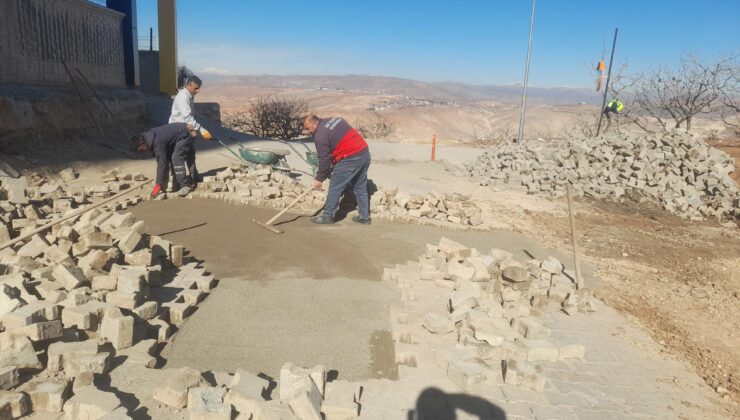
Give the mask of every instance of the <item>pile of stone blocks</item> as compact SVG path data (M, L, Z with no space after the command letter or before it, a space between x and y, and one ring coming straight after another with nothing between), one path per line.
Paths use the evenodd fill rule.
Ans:
M129 418L117 395L95 388L95 381L108 374L116 357L125 355L126 362L155 368L157 343L166 342L186 317L190 315L216 284L215 278L189 256L183 257L183 248L160 237L147 235L144 222L135 220L133 214L116 212L111 208L93 209L0 251L0 418L13 418L33 412L64 413L66 418L98 418L106 414L112 418ZM19 189L9 196L14 199L0 201L0 243L83 208L85 201L70 197L63 186L46 189L42 186ZM85 192L78 197L90 197Z
M416 330L395 331L397 362L408 368L415 368L425 348L435 347L434 363L445 371L449 379L468 391L477 392L501 382L539 391L544 390L545 380L538 362L555 362L584 356L584 346L577 344L557 347L548 339L550 332L537 318L549 309L560 309L571 315L596 310L598 303L587 288L577 289L573 274L556 259L517 261L506 251L495 249L485 254L443 237L437 245L427 245L426 253L417 260L385 269L384 282L400 291L402 305L395 319L403 326L417 325ZM423 304L431 299L420 296L430 293L447 298L429 307ZM419 347L419 331L440 338Z
M250 166L234 164L214 176L204 177L204 182L198 186L198 190L188 197L195 198L211 198L223 200L230 203L272 208L283 208L307 188L284 173L265 165ZM378 190L371 196L370 209L373 217L381 219L444 226L482 226L484 222L481 208L468 196L457 194L441 194L434 192L421 196L407 194L395 188ZM313 191L294 207L306 211L316 211L325 203L325 191Z
M208 381L199 371L189 368L165 369L166 379L153 390L152 398L163 406L176 410L186 410L188 418L199 419L229 420L233 418L262 419L336 420L356 418L360 413L360 384L336 380L328 383L326 368L321 365L310 368L301 368L287 361L282 367L276 384L271 378L239 369L234 374L222 373L212 373Z
M656 203L669 212L688 219L716 218L720 221L736 221L740 216L740 190L730 175L735 170L733 159L725 153L710 146L700 138L684 132L673 132L668 134L640 135L626 133L605 135L597 138L574 138L562 144L550 144L539 142L528 142L524 144L507 144L488 151L466 166L469 175L482 185L524 186L532 194L564 194L566 184L572 184L575 194L601 199L644 201Z

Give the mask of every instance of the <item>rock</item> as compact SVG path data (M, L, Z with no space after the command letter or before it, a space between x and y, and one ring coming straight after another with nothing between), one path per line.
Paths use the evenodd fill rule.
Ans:
M6 366L4 367L0 367L0 390L8 390L12 388L18 384L19 378L18 370L16 366Z
M29 396L31 408L32 411L44 411L48 412L59 413L63 411L65 401L70 397L70 381L66 379L54 378L46 380L33 380L25 384L21 389L25 393Z
M64 407L65 419L74 420L89 420L98 419L112 412L121 406L121 402L115 394L108 392L101 391L93 386L88 386L75 390L75 395L65 402Z
M0 418L5 419L13 419L22 417L30 413L30 402L28 396L22 392L4 391L0 391ZM5 407L5 412L3 411L3 407Z
M99 331L100 337L107 339L112 344L115 349L123 349L133 345L134 325L134 319L130 316L125 316L116 308L108 307L105 311Z
M529 272L525 268L517 266L509 266L502 269L502 276L504 280L514 283L526 282L529 278Z
M190 388L195 388L206 384L199 371L189 368L181 368L179 369L168 369L165 383L154 389L153 394L154 399L172 408L184 408L188 403L188 393Z
M189 389L187 407L188 405L189 418L195 420L231 420L232 409L230 404L225 404L223 401L226 390L222 388L206 387L194 387Z

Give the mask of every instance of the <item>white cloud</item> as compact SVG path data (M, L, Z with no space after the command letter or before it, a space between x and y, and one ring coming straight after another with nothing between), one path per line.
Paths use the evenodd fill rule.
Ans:
M201 73L217 75L227 75L231 74L229 70L225 69L221 69L216 67L206 67L200 70Z

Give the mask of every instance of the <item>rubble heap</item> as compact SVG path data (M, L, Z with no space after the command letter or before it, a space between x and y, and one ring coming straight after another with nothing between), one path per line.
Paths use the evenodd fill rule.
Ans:
M204 177L204 181L190 197L221 199L233 204L242 204L261 207L283 208L307 188L292 178L267 166L258 166L250 167L238 164L234 164L213 176ZM370 208L373 216L379 219L414 222L424 224L435 224L448 227L455 226L482 226L484 222L481 209L467 196L459 194L442 194L431 192L423 196L410 195L393 188L379 190L371 196ZM315 211L323 206L326 192L312 191L295 208L307 211Z
M146 235L144 222L134 220L132 213L118 213L113 210L133 202L129 201L106 208L96 208L0 251L0 418L15 418L33 411L64 412L67 418L95 418L114 412L117 418L128 418L116 394L99 390L93 382L114 367L114 357L125 356L126 363L154 367L156 344L165 342L215 285L215 278L191 258L184 256L184 249L159 237ZM23 185L24 179L4 178L3 184L9 200L0 201L0 243L47 223L59 219L88 201L88 192L70 192L62 185L48 183L33 187ZM110 183L122 184L129 175L109 180L104 188L110 192ZM101 188L91 194L103 194Z
M524 186L529 193L563 194L567 183L573 184L574 193L599 199L610 198L616 201L627 199L639 202L646 200L659 204L666 210L684 218L697 219L715 217L719 220L740 217L740 191L730 175L734 169L733 159L723 152L708 145L700 138L687 133L675 132L665 135L610 134L596 138L576 138L556 146L541 143L507 144L485 153L474 162L465 166L469 174L483 185L506 184L510 186Z
M518 261L508 252L496 248L487 254L442 237L438 245L427 245L426 253L416 261L384 270L384 282L400 289L402 305L395 319L408 330L394 332L397 341L396 354L401 364L414 367L423 363L415 356L420 343L427 342L437 349L432 363L445 370L447 377L469 392L482 392L485 387L499 385L500 381L540 391L544 389L546 379L536 362L556 362L571 358L584 358L584 346L577 344L557 347L548 340L551 331L536 319L550 307L560 309L570 315L597 310L597 302L588 288L577 289L573 274L556 259ZM432 306L424 306L430 293L447 297ZM434 341L430 335L443 337Z

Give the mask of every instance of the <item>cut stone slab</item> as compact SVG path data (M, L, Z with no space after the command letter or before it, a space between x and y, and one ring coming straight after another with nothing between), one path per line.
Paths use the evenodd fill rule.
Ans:
M19 379L19 375L18 370L16 366L8 366L4 367L0 367L0 390L8 390L12 388L18 384Z
M189 413L189 418L195 420L231 420L232 408L230 404L225 404L223 401L226 390L222 388L208 387L195 387L188 390L188 400L187 404Z
M322 410L325 420L346 420L356 418L359 414L359 385L343 381L335 381L326 384L326 397L322 405Z
M68 291L82 286L87 280L82 272L79 268L67 266L58 263L54 268L51 274L55 281L64 287Z
M304 388L297 392L291 399L287 401L289 406L296 417L302 420L322 420L321 414L322 398L320 391L314 381L309 379L307 382L307 388Z
M30 410L30 402L28 396L22 392L6 391L0 391L0 418L5 419L15 419L23 416L29 414ZM3 417L2 407L6 405L9 409L9 416Z
M28 200L26 194L27 183L25 175L18 178L4 177L0 177L0 183L2 184L2 188L6 191L8 199L12 204L28 204Z
M58 413L62 412L64 407L64 402L69 398L70 388L70 381L66 379L55 378L46 380L35 380L25 384L21 389L24 392L29 396L32 411L44 411Z
M46 321L35 323L14 331L15 332L25 335L32 341L36 342L49 340L62 337L63 333L63 328L60 320L54 320L52 321Z
M14 366L21 371L26 370L31 370L42 369L43 366L39 360L32 343L26 336L10 332L0 333L0 367Z
M190 388L198 387L205 384L200 372L190 368L182 368L178 369L167 369L167 379L164 384L154 389L153 394L154 399L164 404L174 408L185 408L188 402L188 392Z
M39 235L34 235L31 240L24 245L17 251L17 255L33 258L37 258L44 254L48 250L49 244Z
M130 316L125 316L116 308L107 307L103 316L103 320L100 326L99 333L101 337L110 341L114 348L117 350L129 347L133 345L134 325L134 318Z
M65 419L72 420L96 420L112 412L121 406L121 402L115 394L98 390L93 386L88 386L81 389L75 389L75 395L64 403Z
M508 266L502 270L502 275L504 280L514 283L524 282L528 280L529 276L529 272L525 268L517 266Z
M96 339L91 339L89 340L74 342L62 342L52 343L49 347L47 351L48 358L47 369L51 371L58 371L64 368L66 361L83 356L91 356L97 354L99 346Z
M430 332L436 334L446 334L452 332L454 329L454 324L450 318L436 313L427 313L422 324L423 327Z

